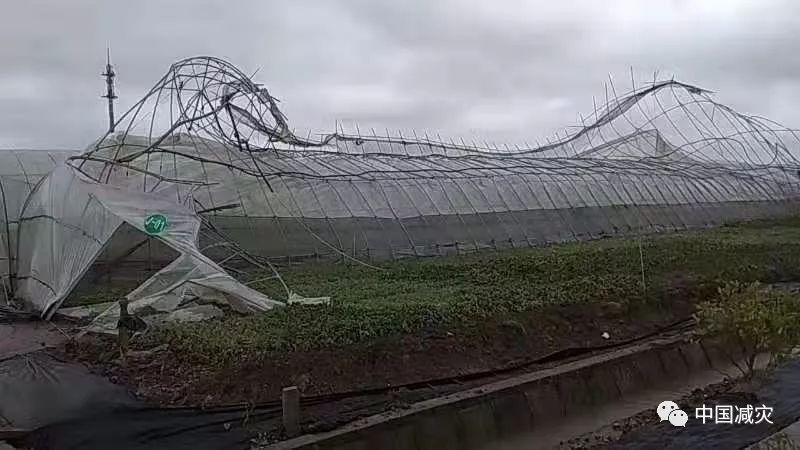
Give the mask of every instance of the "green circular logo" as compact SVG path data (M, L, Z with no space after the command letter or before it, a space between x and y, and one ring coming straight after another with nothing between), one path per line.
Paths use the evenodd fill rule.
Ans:
M153 235L157 235L162 233L168 226L168 221L165 215L159 214L154 214L147 217L144 222L144 228L147 233Z

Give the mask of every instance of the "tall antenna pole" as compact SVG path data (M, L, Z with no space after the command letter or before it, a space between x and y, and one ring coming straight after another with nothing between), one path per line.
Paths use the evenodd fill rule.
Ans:
M116 75L110 60L110 49L107 48L107 62L105 72L106 73L100 74L106 78L106 84L107 88L106 95L101 96L101 98L106 98L108 102L109 127L108 129L109 133L114 132L115 128L114 105L114 101L117 97L114 90L114 78Z

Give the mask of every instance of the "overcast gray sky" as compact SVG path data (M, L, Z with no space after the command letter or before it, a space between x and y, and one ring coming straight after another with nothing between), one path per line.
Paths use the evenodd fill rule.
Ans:
M172 61L189 56L208 55L224 57L249 73L259 70L256 76L280 100L291 125L299 130L332 131L336 120L366 128L415 130L454 137L478 136L489 141L519 143L541 139L578 122L578 114L592 110L592 95L603 97L603 84L611 75L615 84L629 89L631 66L637 80L651 80L654 72L716 91L715 98L744 112L766 116L792 127L800 127L800 120L795 113L800 102L800 2L793 0L589 0L585 1L479 0L208 1L204 0L6 0L0 18L0 148L83 148L103 133L106 119L101 76L108 44L118 71L119 111L126 110L163 75Z

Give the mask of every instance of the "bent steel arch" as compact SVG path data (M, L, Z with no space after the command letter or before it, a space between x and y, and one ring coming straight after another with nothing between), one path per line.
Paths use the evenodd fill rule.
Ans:
M192 195L199 210L248 249L269 257L343 257L376 259L508 246L536 245L553 241L714 225L730 221L787 214L796 211L800 165L796 157L800 144L797 132L762 118L744 115L713 100L711 91L673 80L649 83L608 99L604 105L593 110L578 129L544 145L510 149L404 136L381 136L338 131L313 138L295 135L272 93L231 64L215 57L196 57L177 61L146 95L118 120L115 134L107 134L68 163L96 181L151 192L162 182L179 183L178 197ZM281 241L280 245L260 242L247 236L255 230Z

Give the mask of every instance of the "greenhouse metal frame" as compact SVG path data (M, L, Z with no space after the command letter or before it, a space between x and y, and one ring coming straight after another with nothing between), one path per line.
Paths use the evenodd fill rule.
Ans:
M337 130L328 135L296 135L269 91L226 61L211 57L195 57L176 62L146 95L116 122L116 132L104 135L82 153L70 155L62 165L89 182L138 193L155 194L193 210L202 220L204 232L199 237L198 248L227 271L242 271L241 260L262 264L330 260L369 265L397 258L457 254L481 250L540 246L555 242L706 227L737 221L796 214L800 189L800 166L796 157L799 141L797 132L763 118L744 115L714 101L709 91L673 80L631 84L630 90L620 94L610 82L606 101L581 120L581 127L542 145L519 147L479 145L408 133L385 133ZM119 232L95 259L171 260L167 253L139 246ZM59 224L59 216L35 218L6 199L5 214L18 217L19 229L6 228L6 241L24 234L27 221L49 220ZM16 263L31 243L19 242L17 254L7 248L10 278L30 277L32 268ZM219 242L230 244L223 253Z

